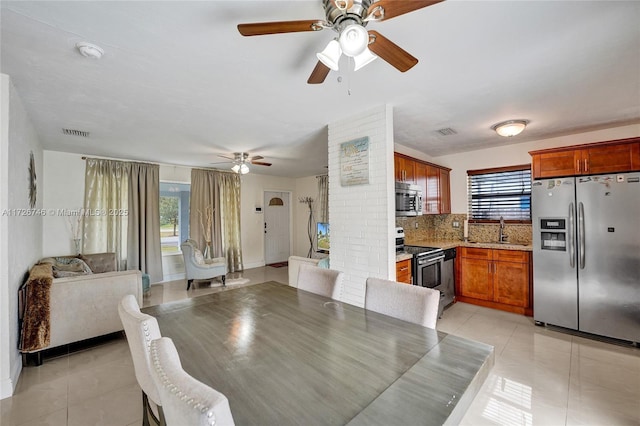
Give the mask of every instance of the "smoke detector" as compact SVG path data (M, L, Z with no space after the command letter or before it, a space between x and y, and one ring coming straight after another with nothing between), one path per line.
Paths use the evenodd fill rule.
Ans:
M104 52L102 48L93 44L86 42L77 42L76 47L80 53L85 57L93 59L99 59L103 56Z

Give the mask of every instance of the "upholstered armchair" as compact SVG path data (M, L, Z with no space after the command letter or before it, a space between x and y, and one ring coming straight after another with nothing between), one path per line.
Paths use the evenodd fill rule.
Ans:
M211 280L217 276L221 276L223 286L226 286L226 280L227 266L225 257L221 257L210 259L205 259L201 251L199 250L195 241L191 239L187 239L181 246L184 259L185 268L187 283L187 289L188 291L194 279L199 280Z

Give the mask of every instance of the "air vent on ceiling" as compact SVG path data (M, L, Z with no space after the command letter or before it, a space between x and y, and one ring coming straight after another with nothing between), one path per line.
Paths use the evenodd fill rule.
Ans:
M63 128L62 130L64 135L76 136L88 138L90 136L90 132L72 129Z
M444 136L448 136L457 134L457 133L454 129L450 128L443 128L436 131L436 132Z

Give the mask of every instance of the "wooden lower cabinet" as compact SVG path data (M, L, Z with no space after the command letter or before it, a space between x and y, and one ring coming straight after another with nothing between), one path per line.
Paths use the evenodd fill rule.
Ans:
M396 262L396 281L403 283L412 284L411 265L411 259L407 259L400 261Z
M456 286L457 300L460 301L531 316L533 315L533 303L531 253L526 251L493 249L461 247L458 251L457 274Z

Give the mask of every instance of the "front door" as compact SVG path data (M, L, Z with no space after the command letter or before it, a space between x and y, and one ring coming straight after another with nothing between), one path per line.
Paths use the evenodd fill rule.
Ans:
M265 245L265 263L268 265L274 263L287 261L290 254L290 193L286 192L279 192L265 191L264 196L264 204L265 208L264 219Z

